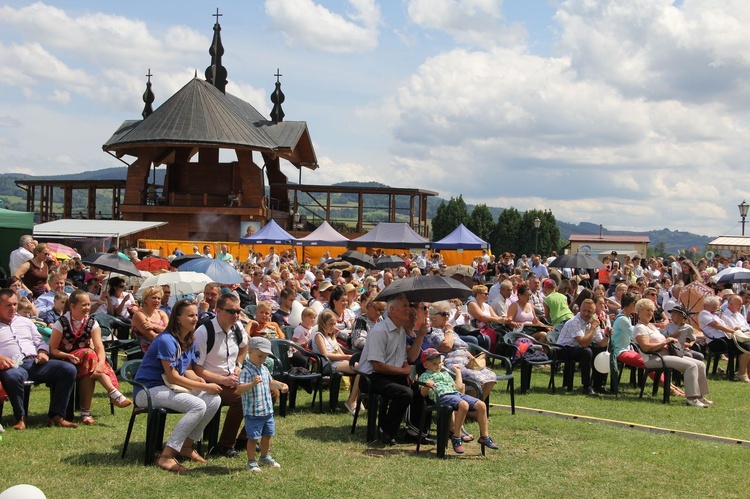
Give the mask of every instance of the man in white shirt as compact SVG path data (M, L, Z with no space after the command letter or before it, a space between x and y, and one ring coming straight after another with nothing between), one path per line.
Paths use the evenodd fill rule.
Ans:
M54 301L56 292L64 292L65 286L65 279L59 274L51 274L48 280L50 291L47 292L39 296L34 303L38 311L38 316L41 317L54 306Z
M501 319L497 322L513 329L520 325L507 317L508 308L511 302L510 298L511 298L513 291L513 285L509 278L499 283L499 293L495 299L490 305Z
M30 235L22 235L19 241L19 248L10 253L9 265L10 275L13 276L20 266L33 258L33 250L37 245L37 241Z
M743 324L737 314L741 305L741 298L738 305L736 300L730 299L729 305L732 307L723 312L720 311L720 298L711 295L704 300L704 310L699 313L699 326L709 341L708 345L710 350L712 343L719 342L720 350L729 349L733 355L739 355L739 368L735 375L738 380L750 383L750 378L748 374L748 365L750 361L750 354L741 353L731 338L735 331L742 330ZM746 319L743 325L747 325Z
M539 255L534 255L532 259L532 265L530 269L536 276L539 280L549 277L549 273L547 267L542 264Z
M275 247L269 247L269 252L267 256L263 259L264 266L267 270L269 272L277 270L280 259L278 255L275 251Z
M219 297L216 308L216 316L207 324L199 327L195 332L194 344L197 352L198 359L194 367L195 373L209 383L219 384L222 388L221 394L222 404L229 407L216 451L227 457L235 457L240 454L235 450L238 433L243 420L242 400L240 395L235 392L238 383L243 361L247 353L247 336L239 321L241 309L239 300L234 294L226 293ZM208 339L212 333L213 340Z
M599 321L596 315L596 307L594 301L586 298L581 305L580 312L565 323L557 340L557 344L564 346L567 361L579 361L584 394L591 396L598 396L597 391L608 393L603 385L607 377L595 370L593 380L596 390L591 386L592 381L591 370L593 362L593 354L592 347L597 345L601 347L606 346L607 340L601 330ZM569 368L566 362L565 369L567 373Z

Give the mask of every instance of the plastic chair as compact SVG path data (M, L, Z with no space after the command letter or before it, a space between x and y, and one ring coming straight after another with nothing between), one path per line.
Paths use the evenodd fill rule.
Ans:
M374 442L377 438L378 418L385 414L386 405L381 396L373 391L371 381L368 374L362 372L356 366L359 361L361 356L361 352L356 352L349 360L349 364L352 370L360 376L360 392L357 403L351 429L351 434L355 434L356 425L359 415L361 405L363 401L367 400L368 404L367 419L366 442Z
M532 337L522 332L510 332L505 335L504 339L507 350L512 352L512 356L517 357L513 364L519 365L521 370L521 385L520 390L523 395L529 390L532 371L533 366L550 365L550 378L548 386L555 394L555 378L556 370L559 366L565 360L560 348L553 345L546 345L539 342ZM524 338L530 340L534 346L548 348L548 360L529 361L519 354L515 343L518 338Z
M284 334L286 339L291 341L292 340L295 328L294 326L283 326L281 328Z
M722 355L727 355L728 359L726 373L726 379L733 381L738 357L735 353L735 348L730 347L729 342L733 341L726 338L711 340L706 346L706 351L707 367L711 367L713 362L713 366L711 372L712 375L717 375L718 363Z
M147 388L140 383L134 380L134 378L141 363L140 359L128 361L122 366L120 371L122 379L133 386L145 391L147 399L147 407L139 407L133 402L133 408L121 454L121 458L124 459L126 453L136 416L140 414L147 414L147 425L144 458L144 465L150 465L154 463L155 453L163 447L163 437L166 419L167 414L179 414L175 411L164 408L158 408L153 406L150 394Z
M467 344L471 354L475 356L483 352L488 362L492 361L493 365L495 361L500 361L501 367L505 366L505 374L496 374L497 382L506 381L507 390L510 392L511 412L515 416L515 393L513 367L511 360L507 357L491 353L477 345ZM487 409L487 415L490 416L490 394L486 394L486 399L480 385L476 384L477 398L485 400ZM468 380L464 380L464 384L474 384Z
M248 316L249 318L254 319L255 319L255 312L257 308L257 304L251 304L244 307L245 312Z
M272 374L274 378L285 383L289 386L288 397L280 397L280 413L283 418L286 414L286 403L288 399L288 409L294 409L296 404L296 393L300 382L308 382L312 383L313 389L313 395L311 409L315 406L316 397L320 391L322 375L319 371L317 364L312 364L315 357L308 352L302 347L291 341L279 339L272 339L271 344L273 353L274 367ZM309 374L292 374L290 372L293 367L290 362L291 353L296 351L307 357ZM320 402L320 410L322 413L322 399Z
M639 376L639 381L640 393L639 398L643 398L647 376L650 372L654 372L652 397L657 395L659 387L659 381L663 374L663 404L669 404L670 390L672 375L672 368L667 367L664 361L664 356L658 352L650 352L646 355L656 355L660 360L662 368L647 368L643 370L644 374L643 376ZM643 352L637 343L630 343L639 354L643 355Z

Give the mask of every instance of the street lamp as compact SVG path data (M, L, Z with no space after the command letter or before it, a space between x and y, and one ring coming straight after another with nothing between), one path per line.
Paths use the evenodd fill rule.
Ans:
M299 227L300 222L301 218L301 214L299 212L295 212L293 215L293 222L295 233L295 239L297 236L297 230Z
M538 242L540 229L541 221L537 216L533 221L534 228L536 233L535 238L535 254L538 254Z
M742 236L746 235L745 234L745 227L746 219L750 205L743 200L743 202L739 205L738 206L741 218L742 230Z

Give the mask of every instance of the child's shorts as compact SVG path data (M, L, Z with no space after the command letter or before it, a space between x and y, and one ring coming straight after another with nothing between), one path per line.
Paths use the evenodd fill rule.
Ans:
M265 416L253 416L245 415L245 425L247 437L250 440L259 440L262 436L271 437L275 435L275 428L274 415L272 414Z
M437 403L441 406L447 406L457 410L458 404L462 401L466 401L469 405L469 411L473 411L475 403L480 400L476 398L462 393L455 392L442 395Z

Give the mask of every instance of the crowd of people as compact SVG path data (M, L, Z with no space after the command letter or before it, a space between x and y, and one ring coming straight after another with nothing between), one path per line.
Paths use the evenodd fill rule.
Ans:
M679 305L680 291L694 281L711 284L710 276L726 267L746 264L723 260L692 262L682 257L667 260L611 255L604 259L604 270L550 268L553 257L484 254L475 260L472 294L464 301L413 302L402 294L378 302L378 293L397 280L444 272L439 253L402 254L403 263L394 269L370 270L360 266L331 266L326 254L319 262L297 261L292 252L256 254L239 263L223 245L215 258L236 267L241 283L208 283L197 296L172 296L171 286L153 286L139 291L140 300L125 280L84 264L78 257L58 264L45 245L25 235L9 260L12 276L0 293L0 381L13 408L16 431L26 427L23 393L25 380L51 383L48 424L73 428L77 424L64 418L73 385L78 382L82 424L96 424L90 409L95 382L102 384L115 406L145 405L146 392L135 389L132 401L119 391L118 378L107 361L96 316L104 313L130 325L144 355L135 380L146 386L153 404L185 414L168 439L156 465L173 472L188 471L179 461L206 462L193 446L222 404L229 407L215 452L233 458L246 449L249 471L260 471L261 467L281 467L270 454L270 440L274 436L273 403L289 387L271 377L268 358L272 353L270 340L289 338L301 348L290 352L290 364L301 369L309 365L306 351L322 356L322 375L337 373L353 379L344 407L352 415L367 409L359 404L360 379L353 368L367 376L372 389L389 403L379 422L379 438L386 446L395 443L403 421L411 439L430 439L417 428L426 396L457 410L450 437L454 452L463 453L463 443L475 440L462 423L468 414L482 414L498 377L491 368L475 366L471 345L498 352L508 331L524 331L545 350L554 347L580 365L582 392L590 397L608 393L605 374L594 369L594 356L607 350L626 366L655 367L660 361L655 354L664 354L668 366L683 373L686 404L695 408L711 406L702 349L721 344L740 359L736 378L749 384L750 345L729 341L736 331L749 330L750 291L727 286L705 300L698 331L687 322L689 312ZM497 449L482 416L478 416L480 445ZM208 246L193 251L204 258L214 258ZM467 396L465 380L481 388ZM686 354L670 355L672 344L678 344ZM349 365L354 354L361 355L356 366Z

